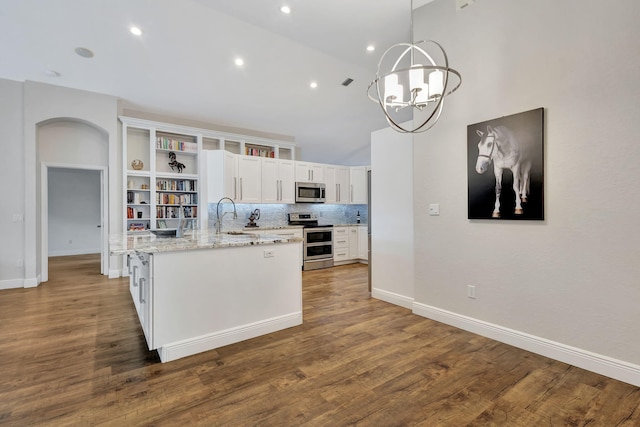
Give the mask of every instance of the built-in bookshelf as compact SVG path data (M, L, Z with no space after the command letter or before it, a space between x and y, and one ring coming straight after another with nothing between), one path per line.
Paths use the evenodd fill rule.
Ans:
M188 228L197 228L200 209L199 187L198 183L200 173L198 160L201 149L201 136L187 128L142 120L120 117L123 127L123 169L123 178L125 185L123 204L124 208L124 229L129 233L166 228L177 228L180 219L184 219Z
M198 228L208 223L207 199L201 195L201 186L205 191L208 186L201 185L202 168L203 150L221 150L241 157L245 156L295 160L295 143L291 142L164 123L128 117L119 117L122 124L123 204L123 230L129 233L166 228L176 228L181 217L185 219L188 227Z

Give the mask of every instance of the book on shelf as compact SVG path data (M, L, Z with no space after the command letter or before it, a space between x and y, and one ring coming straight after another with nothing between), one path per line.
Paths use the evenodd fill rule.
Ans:
M156 147L157 149L177 151L183 152L196 153L197 151L197 143L185 141L183 141L162 136L156 136Z
M266 149L258 148L247 146L245 146L245 155L271 158L275 158L275 151L272 149Z
M136 231L145 230L146 228L144 223L131 223L129 226L129 231Z
M156 190L163 191L197 191L197 180L185 180L163 179L158 179L156 182Z

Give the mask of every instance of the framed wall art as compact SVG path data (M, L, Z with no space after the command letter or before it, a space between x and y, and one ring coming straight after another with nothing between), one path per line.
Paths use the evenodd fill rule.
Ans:
M468 219L525 220L544 220L544 158L543 154L544 144L544 108L538 108L533 110L469 125L467 129L468 176Z

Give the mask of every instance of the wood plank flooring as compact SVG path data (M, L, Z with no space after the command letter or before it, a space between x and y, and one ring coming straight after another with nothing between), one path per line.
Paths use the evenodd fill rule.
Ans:
M304 325L164 364L160 363L156 353L148 351L129 295L127 279L108 280L99 275L99 260L96 255L50 258L50 281L33 289L0 290L0 425L17 426L153 425L158 426L347 426L640 426L640 389L635 387L481 337L411 314L408 310L368 297L366 265L351 265L303 273Z

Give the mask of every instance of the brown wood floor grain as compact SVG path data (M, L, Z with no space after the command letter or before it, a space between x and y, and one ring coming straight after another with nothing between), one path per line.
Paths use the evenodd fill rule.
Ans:
M365 265L351 265L303 273L304 325L164 364L160 363L156 353L147 350L125 279L109 280L100 275L97 255L50 258L50 281L33 289L0 290L0 425L17 426L151 425L162 426L346 426L640 426L640 388L619 382L414 315L408 310L368 297Z

